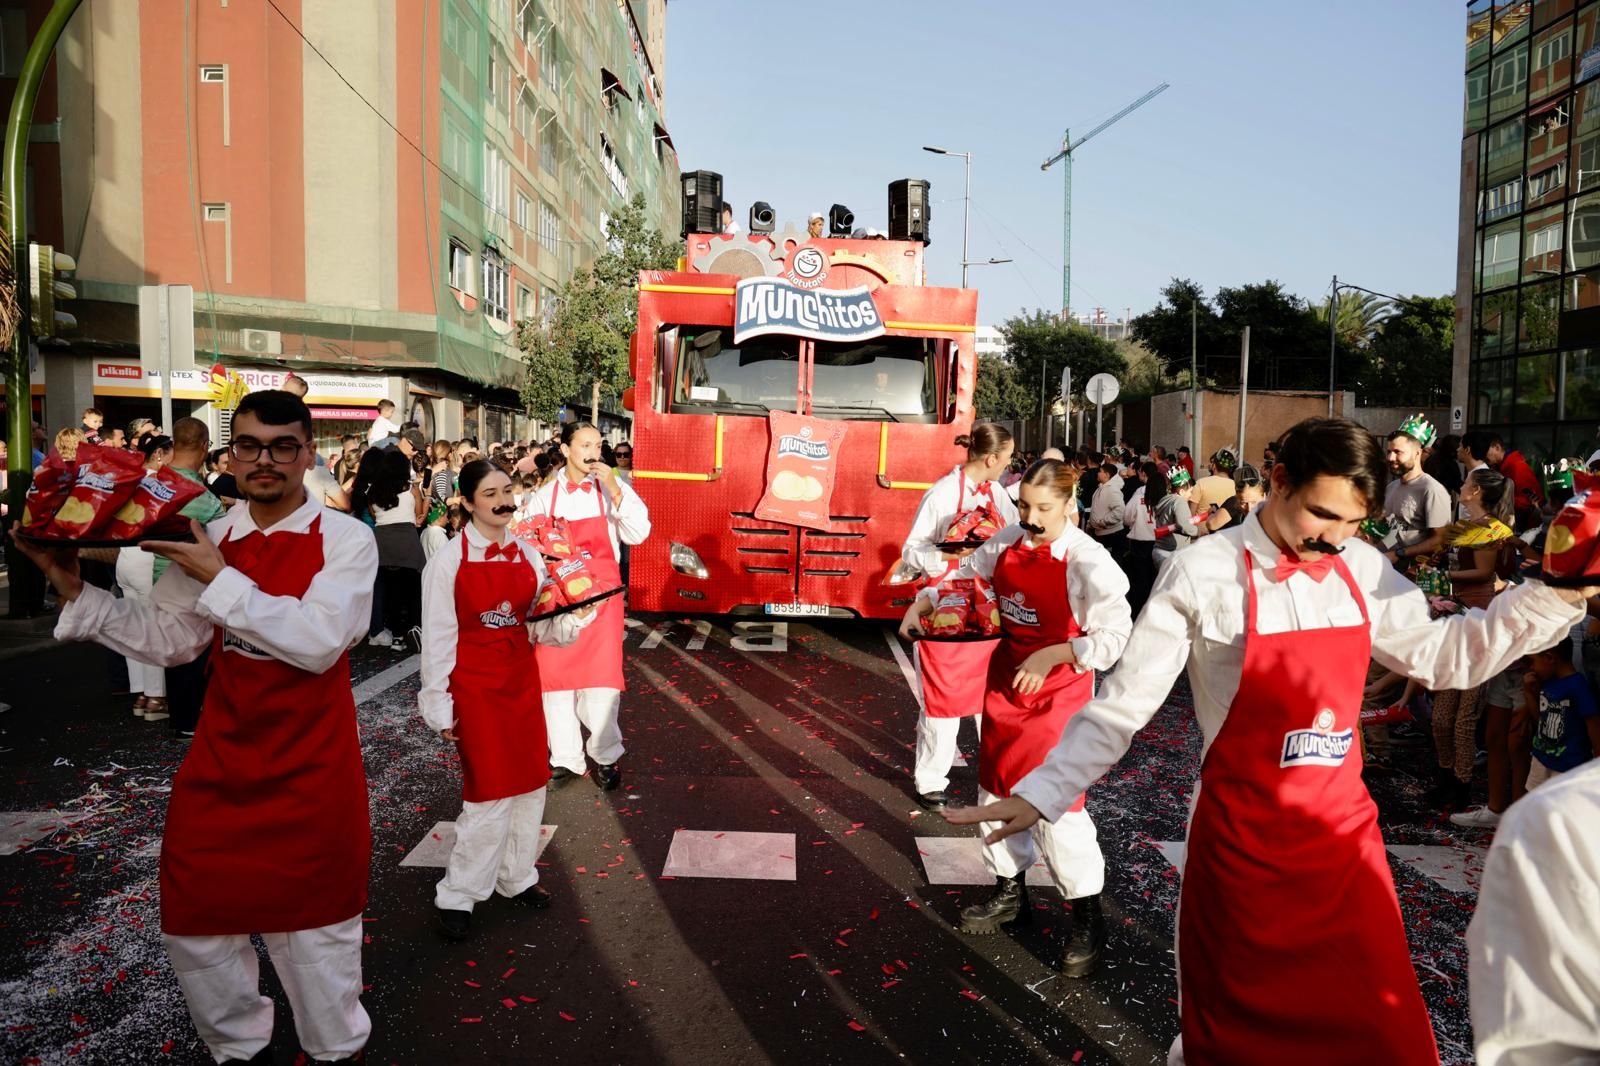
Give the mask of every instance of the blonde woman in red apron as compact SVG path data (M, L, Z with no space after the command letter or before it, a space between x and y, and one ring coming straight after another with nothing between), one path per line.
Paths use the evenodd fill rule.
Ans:
M920 805L929 810L942 809L947 803L948 776L956 751L961 720L970 717L978 728L989 661L996 645L991 641L968 643L918 643L913 649L921 709L918 721L913 782ZM957 437L954 443L967 448L967 460L934 483L923 497L902 550L902 560L934 581L955 570L971 550L949 555L938 548L953 520L962 513L988 504L1006 526L1017 521L1016 509L1007 492L994 490L1009 465L1015 445L1007 429L988 422L973 426L971 433Z
M1003 637L993 654L986 679L979 765L980 805L1003 797L1055 747L1067 722L1093 697L1094 671L1109 669L1120 657L1132 627L1125 576L1104 547L1069 522L1078 474L1063 462L1039 461L1024 476L1019 494L1020 522L993 537L955 572L956 577L979 576L993 583L1001 611ZM1073 903L1072 932L1059 963L1064 976L1083 977L1094 971L1102 953L1105 931L1099 896L1104 884L1104 860L1081 793L1061 818L1028 834L984 846L985 863L997 880L992 896L961 911L963 932L986 934L1031 919L1025 877L1037 855L1042 856L1057 888ZM935 601L926 594L907 612L901 633L917 633Z
M1003 822L989 837L998 841L1061 814L1128 749L1132 736L1164 704L1173 681L1187 666L1204 746L1185 859L1177 938L1181 1032L1168 1061L1189 1066L1377 1066L1437 1066L1431 1023L1418 986L1374 806L1364 787L1355 736L1368 657L1433 689L1468 688L1483 682L1521 654L1557 642L1583 614L1583 590L1554 590L1535 582L1504 593L1485 611L1431 621L1426 597L1373 548L1354 537L1387 480L1383 457L1367 429L1346 420L1317 418L1297 424L1281 439L1269 501L1238 523L1178 554L1164 568L1125 653L1138 670L1119 670L1069 726L1042 766L1016 785L1010 798L977 810L946 812L952 823Z
M560 648L540 645L534 650L543 682L543 705L550 747L551 787L559 787L586 772L585 754L596 763L594 781L606 792L620 787L621 773L616 763L625 751L619 720L623 675L624 596L615 596L600 603L594 620L572 645ZM567 520L575 543L592 555L589 565L601 587L621 584L620 546L640 544L651 532L647 508L635 491L601 460L602 437L592 425L571 422L563 429L561 451L567 463L535 494L531 510ZM585 746L583 730L590 734Z
M422 680L418 709L429 726L457 745L462 761L463 809L456 821L456 840L434 898L439 928L449 940L469 937L473 907L495 893L541 909L550 903L549 893L540 885L535 860L549 777L548 746L533 639L552 646L572 643L595 609L590 607L532 624L529 618L546 573L537 551L514 540L509 531L515 509L513 480L486 459L467 463L460 472L459 491L471 519L455 544L438 551L424 572L422 594Z
M233 415L233 474L248 502L196 532L196 542L147 545L173 562L144 603L118 600L79 581L74 552L31 552L66 604L55 634L62 640L91 639L161 667L188 663L210 644L210 678L197 733L172 783L160 857L161 938L198 1033L217 1062L250 1059L270 1046L274 1003L261 994L258 959L250 934L261 934L291 1006L301 1047L316 1061L342 1060L360 1054L372 1026L360 1002L362 929L370 854L370 818L346 650L366 632L377 565L374 537L364 524L308 498L302 484L313 458L310 413L299 398L274 389L248 395Z

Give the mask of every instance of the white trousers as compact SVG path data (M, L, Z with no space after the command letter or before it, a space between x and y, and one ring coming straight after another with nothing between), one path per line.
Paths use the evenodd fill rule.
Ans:
M1088 811L1065 812L1054 824L1041 819L1025 834L1015 834L995 844L983 846L985 865L994 876L1011 878L1023 873L1033 865L1036 854L1043 858L1057 888L1069 899L1100 894L1104 885L1104 859L1097 841L1097 832ZM1004 823L986 822L979 825L980 839ZM980 789L978 802L981 806L997 801L996 797Z
M127 547L119 550L115 569L117 581L125 599L134 603L148 602L153 586L153 567L155 556L136 547ZM128 656L124 656L129 677L129 692L163 699L166 695L165 669Z
M551 765L564 767L580 776L585 770L585 748L582 731L588 729L587 755L599 765L608 765L616 762L625 751L619 721L621 691L609 688L589 688L542 693L543 706L546 722Z
M445 877L437 883L435 905L441 909L471 911L476 903L488 898L494 891L511 898L539 882L535 861L547 791L542 787L534 791L487 802L465 802L456 822L456 841L447 862Z
M916 734L914 785L916 792L922 795L945 790L949 783L949 773L958 750L958 740L961 724L965 721L971 721L975 732L981 737L981 714L963 718L933 718L924 712L919 715Z
M365 1046L371 1030L370 1019L360 1002L363 925L359 914L345 921L309 930L260 934L292 1008L296 1032L303 1049L312 1058L333 1060L346 1059ZM273 1027L273 1002L260 993L258 957L248 935L184 936L162 934L163 945L183 991L193 1023L216 1063L250 1058L270 1043Z

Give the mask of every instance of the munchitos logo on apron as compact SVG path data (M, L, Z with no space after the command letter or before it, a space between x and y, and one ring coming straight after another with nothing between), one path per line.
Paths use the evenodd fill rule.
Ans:
M512 604L508 601L502 601L496 609L482 612L479 617L481 624L488 628L509 628L519 625L520 621L512 611Z
M1306 766L1341 766L1353 744L1354 728L1349 728L1337 733L1331 732L1335 719L1334 711L1326 708L1319 711L1311 729L1293 730L1286 733L1279 768Z
M804 290L781 278L757 277L741 279L737 284L734 341L738 345L748 339L771 334L791 335L826 341L857 341L881 336L886 330L866 286L845 290Z
M1024 606L1024 594L1019 591L1010 596L1003 596L999 598L999 604L1000 610L1005 619L1019 625L1030 626L1038 626L1038 615L1035 609Z

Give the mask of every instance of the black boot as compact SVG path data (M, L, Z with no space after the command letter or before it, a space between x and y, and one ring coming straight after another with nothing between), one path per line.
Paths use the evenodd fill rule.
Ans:
M1062 955L1060 968L1063 976L1071 978L1087 977L1096 970L1105 945L1106 935L1105 919L1101 906L1100 895L1079 897L1072 901L1072 926L1071 935Z
M1471 787L1469 782L1463 782L1452 775L1450 779L1448 793L1442 806L1453 811L1466 811L1471 804Z
M969 934L994 934L1007 924L1027 925L1031 920L1024 872L1010 878L997 877L995 892L987 899L962 909L960 931Z
M1439 807L1447 806L1454 789L1456 779L1452 770L1442 768L1435 768L1435 780L1432 786L1425 794L1425 800L1430 806Z

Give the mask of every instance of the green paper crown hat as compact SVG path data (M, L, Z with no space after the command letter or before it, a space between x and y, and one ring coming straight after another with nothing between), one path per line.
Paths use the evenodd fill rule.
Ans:
M1181 466L1175 465L1170 468L1168 477L1170 488L1174 490L1190 485L1193 480L1187 469Z
M1549 489L1560 488L1571 490L1574 486L1574 473L1588 471L1584 460L1577 458L1564 458L1557 462L1544 465L1543 470L1545 487Z
M1435 440L1437 435L1436 429L1423 413L1418 413L1408 417L1401 423L1396 432L1410 437L1417 441L1422 447L1431 447Z
M1229 448L1223 447L1213 454L1211 461L1226 471L1233 471L1238 465L1237 458Z

